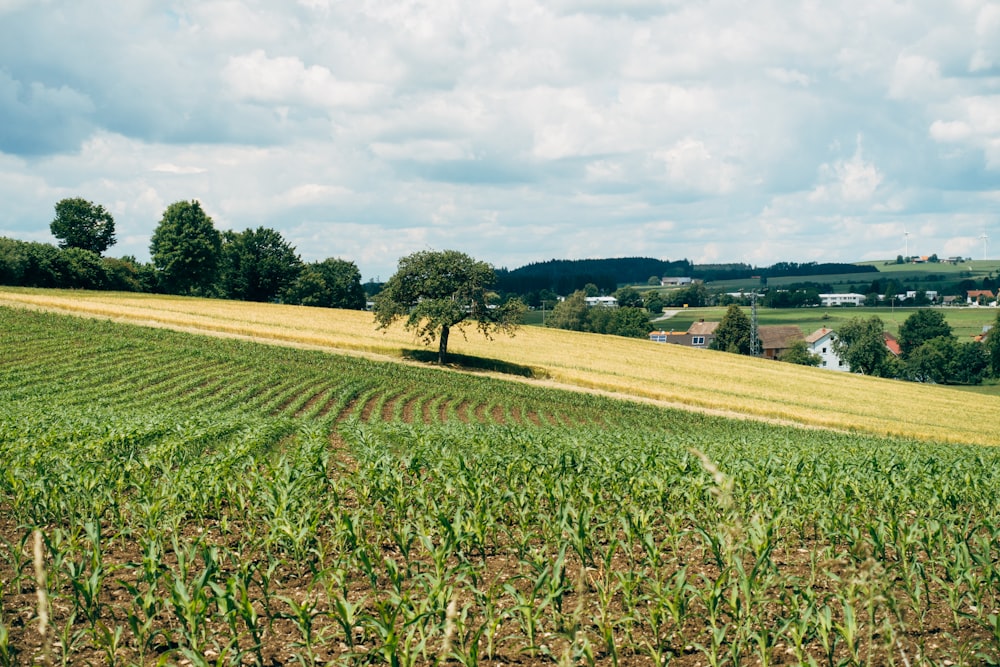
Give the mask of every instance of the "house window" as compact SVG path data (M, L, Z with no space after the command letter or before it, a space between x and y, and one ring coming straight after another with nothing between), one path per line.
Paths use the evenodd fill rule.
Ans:
M825 354L827 353L827 348L825 347L822 348L822 353Z
M704 345L705 343L705 337L703 336L693 336L692 339L692 345Z
M822 366L825 367L827 366L827 361L825 360L822 361Z

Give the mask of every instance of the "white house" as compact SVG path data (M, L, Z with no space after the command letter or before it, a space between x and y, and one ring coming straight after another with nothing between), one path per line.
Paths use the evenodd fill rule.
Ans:
M693 279L690 277L665 277L661 279L661 286L678 286L689 285L693 283Z
M832 344L836 337L835 332L831 329L824 327L814 332L805 338L809 351L814 354L818 355L821 359L819 367L839 371L850 371L849 365L841 361L833 349Z
M834 293L832 294L820 294L821 305L826 307L833 306L841 306L846 305L861 306L865 301L865 295L853 293Z
M585 301L586 305L592 307L596 306L609 307L613 308L618 306L617 298L610 296L597 296L595 297L585 297Z

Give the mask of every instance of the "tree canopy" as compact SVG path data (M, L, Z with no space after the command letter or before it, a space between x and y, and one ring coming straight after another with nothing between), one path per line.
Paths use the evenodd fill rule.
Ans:
M203 211L198 201L180 201L169 205L152 237L150 249L152 261L158 272L161 287L168 293L183 294L208 293L211 289L217 274L222 244L221 236L214 226L211 218Z
M847 363L852 372L869 375L886 376L891 375L888 360L890 353L885 343L883 321L876 316L866 320L859 317L852 318L838 329L836 338L832 343L833 350L841 360Z
M258 226L257 230L247 229L242 232L227 231L223 234L219 289L222 295L227 298L258 302L272 301L295 280L302 268L302 263L292 246L275 230Z
M712 349L747 355L751 354L752 344L752 325L749 318L738 305L732 304L728 308L715 332L715 337L710 345Z
M362 310L366 304L366 294L361 282L361 275L354 262L334 258L330 258L320 262L308 264L286 291L285 298L288 303L310 306Z
M809 351L808 346L805 340L796 340L791 343L789 347L778 355L778 360L800 365L813 366L819 366L822 361L820 356Z
M588 307L585 300L586 294L582 290L578 290L572 294L556 304L546 322L547 327L577 331L584 331L588 317Z
M495 330L512 335L522 321L525 307L519 300L510 300L503 304L492 303L497 298L491 290L497 280L494 270L488 263L475 260L467 254L452 250L417 252L399 259L397 272L388 280L374 301L375 320L379 328L386 328L399 319L404 319L406 329L413 330L427 345L437 339L439 343L438 362L445 364L449 337L452 327L462 331L467 324L472 324L489 339Z
M909 357L911 353L925 343L935 338L942 337L953 338L952 328L947 322L941 310L921 309L911 313L900 326L898 334L898 341L904 358Z
M637 290L630 286L626 286L615 291L614 296L618 303L619 307L632 308L643 308L644 306L642 294Z
M104 207L81 198L67 198L55 203L56 218L50 223L50 231L59 241L59 248L77 248L90 251L99 255L115 243L115 224L112 216Z

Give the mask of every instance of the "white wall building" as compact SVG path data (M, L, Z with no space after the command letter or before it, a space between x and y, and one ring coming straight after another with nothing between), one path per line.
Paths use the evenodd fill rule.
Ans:
M588 306L592 307L596 306L609 307L613 308L618 306L617 298L610 296L597 296L595 297L585 297L585 302Z
M833 350L832 344L836 337L835 331L824 327L814 332L805 338L809 351L814 354L820 356L821 360L819 367L832 370L843 371L849 371L850 369L846 363L842 362Z
M848 305L859 306L864 304L865 300L865 295L853 293L836 293L832 294L820 294L821 305L826 307L831 306L839 306Z

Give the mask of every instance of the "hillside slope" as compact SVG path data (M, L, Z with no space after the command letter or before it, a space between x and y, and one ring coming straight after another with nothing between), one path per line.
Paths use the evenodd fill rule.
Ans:
M1000 398L968 395L951 389L844 374L719 353L622 338L526 327L513 338L501 337L489 342L471 331L467 340L453 334L450 350L457 354L497 360L509 365L530 368L545 383L706 410L813 426L960 443L998 444L1000 429L994 418L1000 408ZM398 361L423 346L401 328L377 332L371 313L152 295L0 288L0 304L50 310L181 330L247 338L265 342L357 354Z

